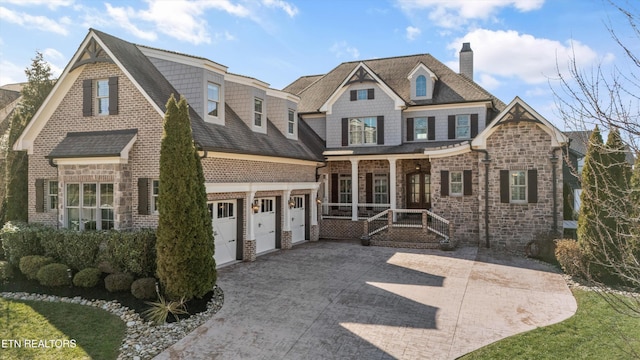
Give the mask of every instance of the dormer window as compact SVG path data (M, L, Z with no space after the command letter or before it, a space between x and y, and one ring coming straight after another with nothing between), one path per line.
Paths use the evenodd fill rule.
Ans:
M293 109L289 109L288 112L288 134L293 135L295 130L295 112Z
M262 127L263 104L263 100L259 98L254 98L254 125L257 127Z
M219 85L212 83L208 83L207 94L207 114L214 117L218 117L219 92L220 88Z
M421 75L416 78L416 97L423 97L427 95L427 88L426 77L423 75Z

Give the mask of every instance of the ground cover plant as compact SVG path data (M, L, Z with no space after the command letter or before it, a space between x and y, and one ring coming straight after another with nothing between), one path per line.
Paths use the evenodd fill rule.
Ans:
M592 291L578 290L572 290L578 304L576 315L560 323L537 329L499 341L464 356L461 359L585 359L631 359L640 357L640 324L637 318L627 316L616 311L603 297Z

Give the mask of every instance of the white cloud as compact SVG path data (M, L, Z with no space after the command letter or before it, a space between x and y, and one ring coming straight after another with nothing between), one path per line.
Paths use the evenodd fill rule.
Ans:
M63 17L59 23L52 19L42 16L35 16L20 12L16 12L0 6L0 20L6 21L15 24L28 28L33 28L44 31L58 33L56 34L67 35L68 31L65 25L67 25L69 21L68 17Z
M64 59L64 57L62 53L61 54L58 50L51 48L45 48L47 49L42 50L42 55L43 53L44 58L55 60L60 60Z
M294 17L298 12L298 8L294 5L282 0L262 0L262 2L265 6L279 8L286 12L290 17Z
M411 26L408 26L406 29L406 36L408 40L412 41L416 39L421 33L421 31L419 28Z
M2 68L2 71L0 71L0 84L3 85L22 82L26 82L26 76L24 72L24 68L23 68L3 59L0 63L0 68Z
M482 29L476 29L449 44L448 48L458 52L463 42L470 42L474 53L474 70L479 74L486 74L496 78L518 78L529 84L538 84L546 82L557 74L557 66L564 73L563 68L571 58L575 58L578 68L592 64L599 60L596 52L587 46L577 41L568 41L564 43L554 40L538 38L528 34L521 34L516 31L497 31ZM457 64L449 64L452 68L457 69ZM608 54L603 58L608 59L612 56Z
M135 18L136 14L135 10L130 7L125 8L121 7L116 8L112 6L109 3L105 3L108 15L118 24L122 27L126 29L130 32L135 36L143 39L153 41L157 39L157 35L151 31L146 31L142 30L131 22L130 18Z
M488 74L484 73L480 75L479 79L475 79L481 86L487 90L493 90L498 88L501 84L501 83L498 79Z
M399 7L407 13L414 13L416 10L425 9L429 11L428 18L440 27L449 28L457 28L465 24L470 20L480 19L485 20L491 19L502 8L509 7L513 7L519 11L524 12L535 10L542 7L544 0L480 0L476 1L462 0L396 0Z
M340 58L344 56L350 57L353 59L359 58L360 54L358 49L349 45L346 41L341 41L339 42L335 42L330 49L331 52L334 53L337 58Z
M54 10L60 7L65 7L70 6L74 4L74 0L3 0L3 2L16 5L27 6L39 6L46 5L49 9Z

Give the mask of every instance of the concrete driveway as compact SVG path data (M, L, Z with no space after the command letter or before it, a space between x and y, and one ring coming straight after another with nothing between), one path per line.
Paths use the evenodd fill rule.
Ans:
M256 262L233 265L219 270L218 282L225 294L224 306L216 315L179 342L159 355L158 359L452 359L508 336L561 321L573 315L578 306L562 277L544 264L483 249L464 248L453 251L395 249L378 247L362 247L358 243L321 241L299 245L288 251L281 251L259 257Z

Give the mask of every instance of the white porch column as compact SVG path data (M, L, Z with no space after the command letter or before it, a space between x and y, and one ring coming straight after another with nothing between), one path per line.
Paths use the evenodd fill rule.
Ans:
M351 179L352 187L351 185L352 197L352 221L358 221L358 187L359 189L358 180L358 167L359 159L354 159L350 159L351 165Z
M254 217L254 213L252 208L255 196L255 191L246 192L247 204L245 211L246 223L247 240L255 240L254 225L253 227Z
M393 158L388 159L390 168L389 169L389 200L391 209L396 209L397 205L397 190L396 185L397 187L396 180L396 159Z
M318 190L313 190L311 193L310 204L309 206L311 207L310 212L311 221L310 222L311 226L318 225L318 218L317 213L318 205L316 201L318 194Z
M283 231L291 231L291 223L290 208L288 203L290 198L291 198L291 190L286 190L282 193L284 193L284 198L282 202L284 207L283 212L284 223L283 224Z

